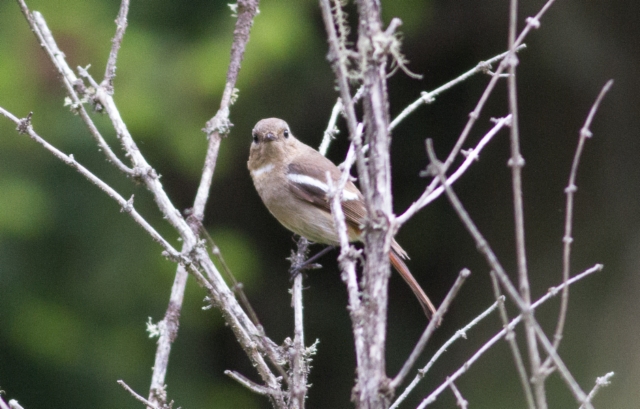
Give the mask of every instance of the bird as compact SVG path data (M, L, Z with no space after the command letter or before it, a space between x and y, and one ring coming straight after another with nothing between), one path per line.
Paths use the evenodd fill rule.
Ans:
M336 186L341 174L340 169L318 151L295 138L286 122L278 118L268 118L258 121L252 131L252 141L247 165L255 187L261 199L271 214L288 230L313 242L334 246L339 245L339 236L335 227L328 197L327 172ZM348 237L351 242L362 241L362 227L367 216L363 195L353 182L347 181L344 190L341 204L346 220ZM403 260L409 258L406 252L393 238L389 255L391 264L406 282L417 298L425 314L429 319L436 311L435 307L411 273Z

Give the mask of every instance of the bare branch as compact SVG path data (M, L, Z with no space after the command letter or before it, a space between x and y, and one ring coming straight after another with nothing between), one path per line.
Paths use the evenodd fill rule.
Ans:
M498 61L502 60L508 53L508 51L505 52L493 57L488 60L479 62L475 67L456 78L433 90L428 92L424 91L421 93L421 97L409 105L390 123L389 127L390 131L394 129L405 119L422 105L434 103L437 96L457 85L463 82L474 75L480 73L487 73L491 66ZM522 44L515 50L518 52L526 48L526 44Z
M530 362L536 402L538 409L547 409L546 395L544 387L544 376L540 369L540 356L534 332L534 318L530 310L531 298L526 255L522 182L522 169L524 162L520 150L520 144L516 76L516 68L518 61L515 51L516 46L518 0L510 0L510 7L508 43L510 51L503 61L507 66L509 75L507 79L508 91L509 110L512 115L510 138L511 157L509 161L512 175L512 186L515 232L516 262L517 266L519 290L523 303L522 311L525 323L525 330L529 361Z
M173 205L163 189L157 174L149 165L136 145L121 117L111 96L103 88L98 86L92 98L109 115L123 148L134 165L133 174L144 183L153 196L163 216L178 232L185 246L182 254L172 249L166 253L176 260L182 262L195 277L197 281L208 293L212 303L221 308L223 316L266 384L273 389L280 389L280 380L272 373L262 354L269 355L263 348L268 344L270 349L274 344L251 321L239 305L196 236L179 212ZM47 50L49 55L61 74L65 84L75 83L76 79L70 69L61 69L67 65L58 62L58 56ZM38 32L34 20L23 1L20 0L23 11L34 31ZM274 394L274 406L285 407L284 401ZM92 84L96 83L84 69L83 75ZM131 204L125 201L123 208L129 212ZM38 35L39 40L43 45L42 35ZM200 270L207 275L206 279L201 275ZM274 361L282 363L283 359L279 358ZM70 157L65 162L72 163L69 159ZM27 123L24 128L28 129ZM256 343L256 339L261 341Z
M0 107L0 115L4 116L16 124L18 132L22 134L26 134L33 140L42 146L56 157L69 166L75 169L84 177L103 191L120 205L122 211L130 215L134 221L138 224L157 242L163 247L168 257L178 262L182 260L181 254L175 249L134 209L132 199L128 200L124 198L112 188L75 160L74 155L67 155L60 151L37 134L33 129L31 122L31 113L27 118L19 119L11 113Z
M437 388L421 402L418 408L423 409L430 404L434 402L441 393L448 387L449 383L454 381L464 374L480 357L507 334L507 328L504 328L489 340L468 359L460 368L447 378L447 380ZM550 289L546 294L530 306L534 310L541 305L558 294L558 293L566 284L561 284L558 286ZM590 268L570 279L566 285L571 285L593 273L601 271L603 267L601 264L597 264ZM517 324L522 321L522 314L521 314L509 322L508 326L512 331ZM423 377L417 378L410 386L414 389L416 383ZM398 407L395 403L390 409ZM497 307L497 302L493 305ZM444 346L440 350L445 350ZM405 397L405 393L403 393L402 397ZM449 346L448 342L445 346ZM429 364L433 364L430 360Z
M291 363L290 390L290 401L294 404L293 408L302 409L305 407L305 401L307 393L307 380L309 368L305 360L305 345L304 334L303 311L303 274L299 273L295 276L292 291L292 307L294 310L294 337L290 359ZM298 249L297 253L304 259L308 251L309 241L302 237L298 241Z
M345 116L344 106L340 97L339 96L332 109L332 112L326 129L323 135L323 138L319 147L318 151L325 157L330 144L335 138L339 131L337 127L338 114L342 113ZM352 103L355 104L361 99L364 92L364 87L360 87L353 96ZM362 131L360 133L359 139L361 137Z
M127 391L137 400L142 403L148 408L153 409L160 409L160 408L144 398L138 394L122 380L118 380L117 383L120 385Z
M587 402L591 402L592 400L602 387L610 386L610 378L614 376L614 372L610 372L601 377L596 378L596 384L587 397ZM578 409L586 409L584 404Z
M351 318L356 354L357 363L363 362L366 358L363 322L362 316L364 312L362 307L361 292L356 273L356 261L360 253L350 244L347 232L347 227L344 214L341 203L343 195L344 188L350 176L350 170L355 160L355 144L352 143L348 151L343 165L342 174L336 186L334 186L331 176L327 174L327 181L329 188L327 195L330 202L331 211L340 241L340 254L338 258L341 271L341 279L346 284L349 302L349 310ZM359 139L363 128L363 125L359 123L357 130Z
M451 383L450 381L449 386L452 390L456 399L456 404L462 409L467 409L468 405L468 403L464 398L461 393L452 381Z
M451 176L447 178L447 184L451 185L461 177L464 173L474 162L479 160L479 155L482 150L503 127L509 126L511 117L512 116L508 115L495 121L496 123L492 129L482 138L475 148L464 152L466 159L460 166ZM396 224L398 228L404 224L419 211L440 196L444 192L444 188L440 186L436 188L436 184L431 183L425 190L418 200L411 204L406 211L395 219Z
M356 138L358 122L355 110L355 98L351 96L349 84L349 74L341 50L340 42L333 15L330 0L320 0L320 4L324 23L328 38L329 48L329 53L328 58L336 77L338 84L341 100L344 107L345 116L351 140L358 143L355 148L357 152L362 149L361 142ZM369 175L364 171L363 174L359 174L361 187L365 185L369 186ZM357 154L357 160L359 161L358 168L365 168L364 158ZM335 7L341 7L337 3Z
M123 40L125 31L128 23L127 18L129 7L129 0L122 0L118 15L115 21L117 26L115 35L112 40L112 46L106 67L104 80L101 85L103 87L109 92L113 93L113 81L115 77L116 64L117 56Z
M37 12L30 12L23 0L19 0L20 5L32 30L36 36L40 44L47 54L59 73L63 84L71 101L70 105L73 112L79 115L89 130L91 135L104 153L108 160L112 163L122 172L130 176L134 174L133 170L125 165L115 154L104 138L100 133L84 107L84 104L88 98L92 98L91 94L77 77L66 61L64 53L59 49L42 15Z
M394 389L398 387L403 381L421 354L434 331L440 325L441 321L449 306L471 272L465 268L459 273L458 277L452 286L447 295L433 316L410 355L399 372L391 383L391 388Z
M204 166L193 207L190 212L193 219L190 225L195 234L201 229L205 209L221 143L221 136L229 132L229 122L228 117L234 89L246 45L249 39L250 29L257 10L258 1L238 1L238 14L231 53L231 57L224 91L219 111L207 124L206 132L209 140ZM164 321L170 320L173 324L167 328L176 330L172 332L168 331L162 333L158 341L158 345L150 389L150 400L160 403L165 402L159 392L163 392L171 345L177 335L177 329L186 283L186 272L178 267L172 288L168 309ZM240 298L243 302L253 322L257 325L257 318L243 292L240 292ZM273 350L266 339L262 343L267 353L273 357ZM232 281L234 289L238 289L239 285L229 270L228 275ZM227 267L218 250L218 255L224 267ZM284 374L283 370L279 365L275 366ZM214 247L213 254L217 255Z
M199 220L203 220L204 209L206 204L222 137L227 135L232 125L229 120L229 108L234 102L236 90L235 86L249 38L253 20L258 12L259 0L238 0L237 5L237 18L234 33L234 40L232 44L230 61L225 86L221 100L220 108L214 117L209 120L203 130L207 135L209 143L203 171L194 204L194 217Z
M318 150L323 156L327 156L326 155L329 145L334 138L335 140L335 136L338 132L337 123L338 115L342 112L344 107L340 98L338 98L332 109L331 115L326 129L323 135L323 138Z
M177 337L179 326L181 310L184 298L184 290L186 284L188 273L182 266L178 266L177 272L171 289L170 300L161 325L159 325L160 333L158 340L152 374L149 396L149 401L156 405L162 405L166 403L167 399L167 395L165 381L169 358L171 351L171 346Z
M570 263L571 245L573 241L572 233L574 196L577 189L576 182L578 168L584 146L586 140L592 136L590 129L591 123L595 115L602 100L613 84L613 80L609 80L601 90L592 107L580 132L578 145L574 157L571 168L568 185L565 190L566 197L565 226L563 240L563 267L562 276L564 281L568 281L570 274ZM569 289L565 286L563 290L558 320L554 336L554 340L553 347L557 350L562 339L565 321L568 307ZM547 358L542 368L547 368L550 363L550 358Z
M469 231L475 239L480 250L484 255L490 265L496 272L497 276L509 295L516 303L520 309L525 320L529 323L530 327L552 357L562 376L580 403L584 402L583 396L584 394L579 388L551 345L547 345L548 340L539 326L532 314L532 307L523 301L511 283L491 249L471 220L468 214L453 191L451 187L445 184L445 177L442 171L442 164L436 159L431 140L427 140L427 151L431 162L435 171L438 175L442 184L444 184L447 194L454 208L462 220ZM536 384L536 376L541 375L538 367L534 373L534 385L539 386L536 392L537 406L546 405L546 396L537 394L544 392L541 381Z
M8 401L8 404L4 402L4 401L1 395L5 391L0 391L0 409L24 409L18 402L17 400L12 399Z
M494 311L497 309L499 302L504 302L504 296L502 300L496 302L475 318L468 324L460 330L456 331L455 335L445 342L432 357L425 367L418 371L418 373L412 381L402 393L390 407L389 409L397 409L398 407L423 378L439 357L443 355L448 349L450 345L461 338L467 339L467 332L485 318L489 316Z
M453 190L450 185L446 183L446 177L444 173L444 164L437 159L433 147L433 143L431 139L427 139L426 143L431 169L439 179L444 188L448 198L465 227L469 232L476 242L476 247L485 258L490 267L495 271L501 283L505 288L509 296L516 304L521 311L527 310L517 290L511 282L492 249L488 243L484 238Z
M9 400L9 405L10 409L24 409L23 406L20 405L17 400Z
M576 399L577 402L585 406L586 409L594 409L591 403L588 401L587 396L581 388L554 348L544 332L539 325L531 325L538 339L551 358L561 377L565 382Z
M281 391L275 390L259 385L240 374L234 371L226 370L224 373L231 378L235 380L243 386L247 388L253 392L265 396L272 396L276 395L281 394Z
M495 88L502 73L507 67L507 61L510 51L502 60L480 98L474 109L469 115L469 119L454 146L442 166L445 174L461 150L476 121L477 121L489 97ZM546 12L555 0L548 0L535 17L527 18L527 24L513 45L512 50L520 46L532 28L538 28L540 19ZM433 191L440 181L436 177L427 188Z
M509 326L509 320L506 309L503 302L499 302L505 298L501 293L499 283L494 272L491 272L491 277L495 296L498 301L499 310L503 325L507 332L505 338L509 344L515 363L516 367L529 409L535 409L536 407L531 388L520 350L515 339L515 333ZM566 280L564 283L566 289Z

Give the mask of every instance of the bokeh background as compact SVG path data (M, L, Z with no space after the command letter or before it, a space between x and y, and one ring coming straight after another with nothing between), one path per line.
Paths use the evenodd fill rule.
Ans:
M640 408L640 278L640 170L637 164L640 151L640 4L634 1L558 1L543 18L541 28L530 35L518 71L528 257L535 298L560 281L564 192L580 128L600 88L610 77L616 81L594 122L579 174L575 217L572 274L602 262L606 270L572 287L567 328L560 352L583 389L590 390L597 377L614 370L613 383L594 400L599 408ZM0 388L29 409L59 407L136 408L141 406L115 383L120 378L146 396L156 344L144 331L148 316L157 321L164 315L175 267L160 255L161 250L109 198L0 118ZM294 245L291 235L268 214L254 190L246 168L251 126L265 116L286 118L296 136L317 147L336 97L323 26L316 1L265 0L257 17L238 82L239 98L230 115L235 126L221 148L205 224L235 274L242 282L268 333L279 343L293 332L286 258ZM130 130L179 209L188 209L194 197L207 141L200 129L216 111L224 82L234 21L226 1L132 1L127 33L118 63L115 99ZM415 81L400 73L389 80L393 117L424 90L431 90L506 48L508 2L406 0L382 2L386 22L396 16L403 20L404 50L412 70L425 76ZM80 121L63 106L64 92L14 1L0 1L0 105L21 117L34 111L33 126L47 140L79 160L127 197L134 193L137 207L162 234L178 246L176 233L161 219L149 195L108 165ZM191 281L167 378L169 396L182 408L269 408L267 400L252 394L222 375L227 368L258 378L217 311L202 311L204 293ZM468 267L473 273L422 359L423 364L439 345L493 301L488 268L446 201L441 199L417 215L396 237L412 257L409 265L434 301L441 301L461 268ZM349 408L354 376L354 357L345 290L332 257L325 257L323 270L308 274L305 295L307 340L320 339L313 367L308 408ZM439 156L445 156L489 79L478 75L423 107L396 129L392 148L395 210L401 213L420 193L427 183L417 175L426 166L424 139L433 138ZM481 159L455 188L509 272L515 267L507 133L502 133L485 151ZM112 0L29 1L30 7L43 13L72 66L86 66L99 79L103 74L119 2ZM457 384L473 408L525 407L508 348L504 341L484 356ZM426 325L420 309L401 279L392 277L389 318L388 372L394 375ZM501 327L494 316L449 350L405 406L411 408ZM505 87L502 83L483 112L470 143L491 126L488 118L506 115ZM556 373L548 381L550 407L578 407ZM557 300L542 307L536 314L550 332L557 316ZM348 148L344 131L330 149L329 156L338 163ZM543 1L522 1L519 21L538 11ZM117 149L114 133L104 117L95 116L102 131ZM455 407L451 394L446 392L432 407Z

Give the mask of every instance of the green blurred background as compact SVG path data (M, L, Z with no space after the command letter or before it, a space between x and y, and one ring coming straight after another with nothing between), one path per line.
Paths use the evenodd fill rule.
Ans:
M565 186L580 127L601 86L611 77L616 81L593 123L594 138L588 142L578 180L572 274L602 262L606 270L572 287L566 334L560 352L584 390L591 389L596 377L615 370L614 383L595 399L596 407L640 408L640 279L640 168L640 80L640 3L617 0L605 2L557 2L530 36L518 70L524 178L528 254L533 294L537 298L560 279ZM104 194L0 118L0 388L28 409L66 407L137 408L141 406L115 383L120 378L146 396L156 344L145 332L145 321L162 319L176 266L161 257L161 249ZM267 213L254 190L245 166L253 124L264 116L284 117L299 138L317 147L336 97L317 1L267 1L262 2L238 81L239 97L231 112L232 132L222 145L205 223L234 273L242 282L268 333L279 343L293 332L286 258L293 247L292 236ZM192 205L207 143L200 129L216 111L224 82L234 21L225 1L132 1L128 29L118 63L115 100L139 147L159 173L171 198L180 210ZM135 193L136 206L165 237L178 246L177 235L160 217L149 194L114 170L98 151L80 120L63 106L64 92L14 1L0 1L0 105L21 117L32 111L34 128L49 141L76 158L127 197ZM404 48L411 69L425 76L417 82L400 73L389 80L392 116L418 97L506 48L507 2L396 0L383 2L385 22L396 16L403 20ZM217 311L202 311L204 292L189 282L179 336L172 353L167 381L170 398L183 408L267 408L268 401L250 393L222 374L228 368L258 378ZM440 303L459 270L467 266L473 273L428 349L426 356L493 301L487 266L443 198L418 214L397 236L412 258L409 265L432 298ZM306 281L306 339L321 340L310 379L309 408L347 408L354 377L354 357L344 288L332 257L324 258L324 270L310 273ZM401 213L426 186L418 174L425 167L424 138L432 138L441 158L450 149L489 79L479 75L438 98L434 105L422 108L396 129L392 148L395 209ZM479 162L455 187L508 271L515 270L507 136L503 132L486 150ZM72 67L91 65L90 72L99 79L103 74L119 2L112 0L32 1L28 5L42 12ZM507 345L503 342L483 357L457 384L473 408L508 408L525 406ZM394 275L390 286L388 372L395 374L426 324L420 309L405 284ZM449 350L405 407L412 407L500 328L500 320L494 316ZM470 138L473 142L490 127L489 118L506 115L505 84L500 85ZM556 373L548 382L550 407L578 407ZM557 315L557 300L542 307L536 315L551 332ZM328 152L333 161L341 161L347 146L344 131ZM98 125L117 150L114 133L105 117L95 116ZM542 1L523 1L520 21L540 9ZM451 394L446 392L432 407L455 407Z

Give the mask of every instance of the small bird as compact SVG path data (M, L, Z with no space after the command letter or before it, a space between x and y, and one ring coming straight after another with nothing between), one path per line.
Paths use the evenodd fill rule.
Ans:
M333 163L311 147L301 142L293 136L286 121L276 118L261 119L255 126L252 132L253 140L247 165L257 191L270 213L287 229L314 242L335 246L340 244L331 212L328 198L327 171L336 185L342 173ZM346 221L350 241L361 241L362 227L367 214L363 196L359 190L352 182L348 181L343 191L342 206ZM428 319L436 311L434 306L408 269L403 260L407 258L407 254L394 239L389 254L390 262L415 293Z

